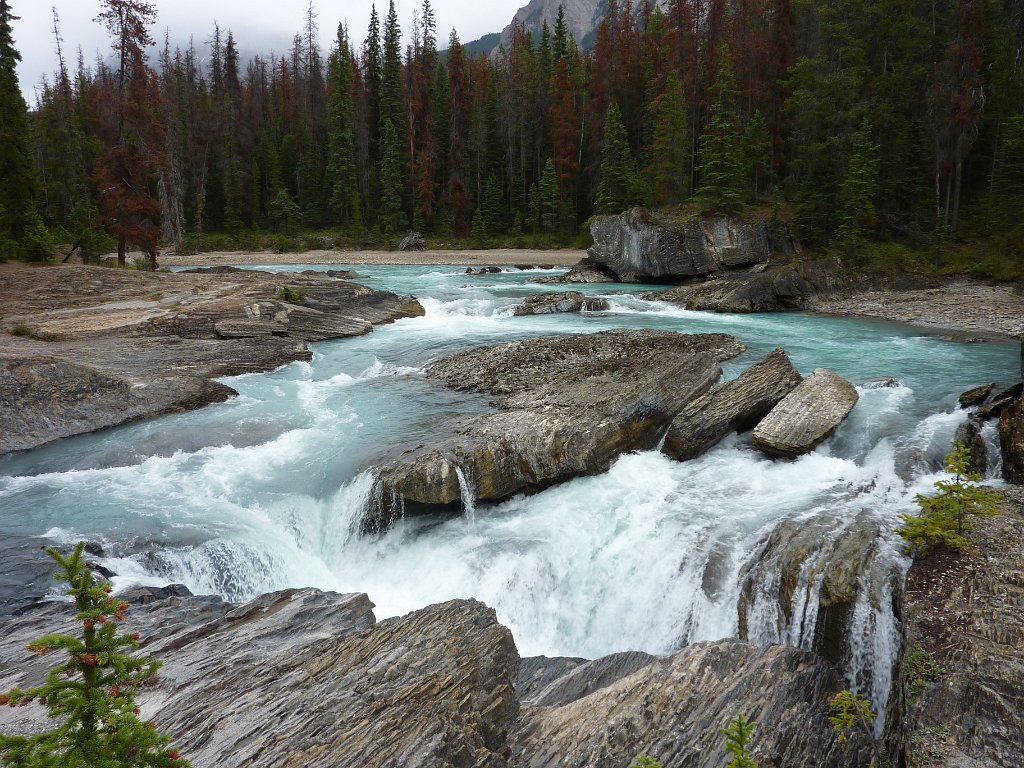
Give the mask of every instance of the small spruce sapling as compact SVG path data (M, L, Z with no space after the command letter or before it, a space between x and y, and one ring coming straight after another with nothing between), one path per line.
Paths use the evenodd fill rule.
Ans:
M946 468L954 477L949 480L941 480L934 483L937 493L927 496L920 494L915 499L921 510L919 515L900 514L903 524L896 532L907 541L909 546L919 548L925 555L940 544L955 550L970 549L970 543L964 534L972 529L970 518L974 516L985 517L998 515L996 504L1002 496L999 491L977 485L981 478L978 474L971 472L971 456L969 448L960 441L956 441L952 452L946 456Z
M661 762L647 755L638 756L630 768L663 768Z
M139 633L118 634L118 622L124 621L129 604L110 596L111 585L96 581L83 559L84 542L79 544L67 559L51 548L46 551L61 566L55 577L70 584L67 592L73 599L77 609L76 620L82 623L81 637L64 634L48 634L27 646L30 651L43 656L52 651L65 651L69 657L50 671L42 685L28 690L14 689L0 695L0 705L21 706L36 700L47 705L49 715L59 722L54 730L33 736L0 736L0 761L8 768L188 768L189 764L169 745L170 739L156 731L153 722L142 723L134 698L136 687L153 682L160 662L130 655L121 649L138 647Z
M849 742L851 732L859 727L863 729L867 736L873 740L873 734L871 726L876 716L870 705L870 700L863 695L847 690L843 690L834 696L830 703L830 713L829 721L839 737L839 744L845 749Z
M757 768L758 764L754 759L750 749L752 743L755 726L754 722L747 719L740 713L730 723L728 728L721 730L725 737L725 750L733 757L728 764L728 768Z

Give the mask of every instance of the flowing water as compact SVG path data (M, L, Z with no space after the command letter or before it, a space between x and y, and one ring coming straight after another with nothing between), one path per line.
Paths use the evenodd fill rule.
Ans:
M720 315L692 312L638 298L639 286L593 285L582 290L611 299L610 312L515 318L511 309L523 296L555 288L530 284L531 271L469 277L456 267L356 267L370 286L419 296L427 315L378 328L369 336L315 344L313 363L294 363L271 373L224 379L241 394L224 404L64 441L0 460L0 532L102 541L119 586L181 582L194 591L243 600L265 591L300 586L369 593L381 619L451 598L475 597L495 608L501 621L512 628L520 653L593 657L631 648L664 654L690 642L736 636L740 574L768 533L784 519L816 521L834 536L860 518L879 520L888 529L936 479L962 411L956 411L956 396L968 387L993 380L1009 386L1018 378L1019 347L1007 343L963 344L890 323L800 315ZM732 436L699 460L678 464L653 451L625 455L606 472L492 506L473 498L473 477L462 476L463 517L404 519L382 535L360 536L358 523L374 486L369 468L390 450L437 435L454 416L487 410L486 398L446 392L425 381L424 370L432 360L473 346L544 334L590 333L614 327L734 333L750 350L724 367L730 378L778 345L786 349L801 373L828 366L858 385L861 401L834 437L807 457L774 462L752 449L746 436ZM866 591L855 611L846 673L851 684L870 692L878 710L885 699L899 629L884 600L869 600ZM811 646L816 583L806 583L791 626L779 626L775 613L754 607L748 615L753 640ZM881 556L905 568L895 537L889 537Z

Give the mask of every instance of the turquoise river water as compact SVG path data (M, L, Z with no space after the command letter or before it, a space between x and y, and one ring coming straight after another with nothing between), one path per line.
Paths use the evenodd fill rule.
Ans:
M611 312L515 318L511 308L526 295L555 288L528 283L539 271L516 271L471 278L460 267L354 266L369 286L418 296L427 316L377 328L370 336L313 344L313 362L291 364L273 372L223 380L241 394L224 404L67 440L0 460L0 532L102 541L119 586L181 582L194 591L243 600L265 591L298 586L369 593L380 619L460 596L486 601L512 630L521 654L597 656L629 648L663 654L691 642L735 636L740 573L772 528L782 520L820 518L837 530L868 514L890 527L937 478L955 428L966 415L955 407L958 393L981 382L1014 383L1019 369L1019 346L1007 343L963 344L892 323L793 314L723 315L693 312L637 298L644 286L592 285L582 290L611 299ZM432 360L474 346L545 334L590 333L611 328L650 328L688 332L726 332L737 336L750 350L724 367L730 378L778 345L786 349L800 372L828 366L857 385L862 399L833 439L796 461L772 461L752 449L744 436L730 438L699 460L678 464L652 451L623 456L606 472L492 506L466 501L462 517L406 519L379 536L360 536L357 526L373 480L367 469L393 449L438 432L453 415L487 410L485 398L448 393L427 382L423 372ZM887 666L897 643L895 618L866 599L859 608L846 674L881 703L889 689ZM752 639L809 646L808 630L752 617ZM903 564L895 536L885 556ZM882 377L895 377L898 386L880 386Z

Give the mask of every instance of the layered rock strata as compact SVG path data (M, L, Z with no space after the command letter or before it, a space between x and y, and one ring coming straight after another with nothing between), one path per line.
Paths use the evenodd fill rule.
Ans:
M541 315L546 314L590 312L605 311L609 310L609 303L606 299L594 297L587 297L577 291L568 291L562 293L542 294L528 298L513 311L515 316Z
M818 368L791 392L753 429L753 444L769 455L781 457L795 457L809 452L826 439L831 436L857 403L859 396L853 385L830 370Z

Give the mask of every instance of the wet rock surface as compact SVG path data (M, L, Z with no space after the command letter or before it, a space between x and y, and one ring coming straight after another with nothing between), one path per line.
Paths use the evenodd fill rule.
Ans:
M1017 485L1024 485L1024 398L1018 398L1001 411L999 423L999 434L1003 463L1003 474L1005 479ZM972 465L974 459L972 453Z
M795 457L809 452L835 432L852 410L859 398L854 386L833 372L819 367L790 393L753 429L753 444L770 456Z
M776 349L769 355L745 371L736 379L719 386L689 403L673 421L666 436L662 452L678 460L688 460L698 457L733 432L750 430L801 382L801 378L782 349Z
M731 336L720 334L691 335L644 331L610 331L599 334L531 339L473 350L444 359L431 368L427 377L452 389L492 394L497 411L455 421L450 435L403 452L375 469L379 498L364 518L364 526L372 531L385 527L399 514L434 510L464 500L468 492L475 499L499 500L519 491L542 488L574 477L601 473L623 452L654 447L670 420L692 399L708 390L721 375L720 363L742 352L746 348Z
M983 477L987 474L988 463L988 445L982 434L981 422L974 418L970 418L957 427L954 437L954 441L959 442L967 446L970 451L970 471Z
M537 277L530 281L539 284L584 284L616 282L616 276L600 264L587 257L581 260L564 275Z
M979 519L970 537L976 549L969 553L938 552L914 563L907 577L904 608L904 656L900 680L904 727L901 748L908 766L926 765L938 768L991 768L1020 765L1024 749L1024 573L1024 488L1007 488L999 517Z
M561 293L543 294L527 298L523 303L515 308L514 315L519 316L564 313L569 313L605 311L609 310L609 303L606 299L594 297L586 297L581 293L572 291Z
M9 264L0 269L0 295L4 303L0 329L4 341L0 359L0 453L28 449L56 439L108 427L159 414L192 409L228 398L234 391L211 378L270 370L289 362L311 358L306 342L368 333L374 325L424 313L415 299L374 291L328 274L276 274L220 267L200 273L151 273L85 266L33 266Z
M985 403L995 388L995 384L991 383L969 389L960 395L958 399L961 408L967 408Z

